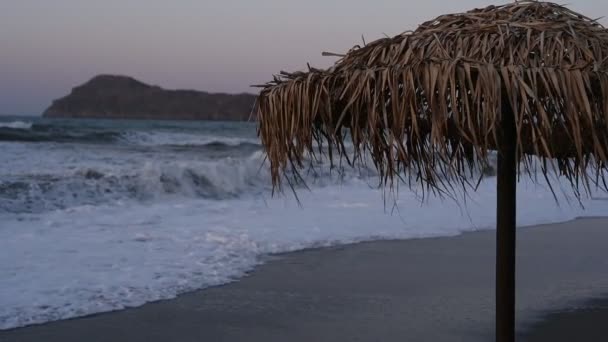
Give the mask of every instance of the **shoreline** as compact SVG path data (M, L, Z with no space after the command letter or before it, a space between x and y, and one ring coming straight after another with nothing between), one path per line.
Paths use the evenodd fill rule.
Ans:
M162 341L166 340L187 341L203 340L236 341L244 339L254 341L279 341L287 336L294 341L320 340L325 341L358 338L362 340L419 340L424 337L436 341L450 341L456 335L467 341L493 339L494 252L494 230L485 230L456 236L401 240L384 240L310 249L267 256L263 264L235 282L183 294L174 299L152 302L139 307L0 331L0 341L77 341L85 339L91 341ZM600 272L608 262L601 242L608 238L608 218L580 218L571 221L526 227L518 231L518 332L533 333L539 329L532 322L542 322L547 312L555 312L572 306L581 301L606 295L602 290L608 290L608 276Z

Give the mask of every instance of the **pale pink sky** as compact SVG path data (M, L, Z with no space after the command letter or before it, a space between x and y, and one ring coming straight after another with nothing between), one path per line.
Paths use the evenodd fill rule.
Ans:
M362 34L368 41L387 35L391 36L415 27L418 23L444 13L461 11L489 5L493 1L475 0L373 0L311 0L301 1L279 0L104 0L3 0L0 12L0 114L40 114L53 99L67 94L71 88L100 73L124 74L168 88L189 88L217 92L255 92L248 85L267 81L277 71L302 69L308 63L322 67L330 65L335 59L320 56L322 51L342 52L361 41ZM597 17L608 15L608 0L570 0L568 6L588 16ZM608 20L602 19L603 25L608 25Z

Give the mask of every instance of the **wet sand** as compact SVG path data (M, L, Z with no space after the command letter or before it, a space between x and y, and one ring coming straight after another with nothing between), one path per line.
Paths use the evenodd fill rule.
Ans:
M268 257L267 262L237 282L182 295L175 299L147 304L142 307L0 332L0 341L181 341L493 341L494 319L494 275L495 231L483 231L452 237L397 241L377 241L337 247L308 250ZM517 321L522 340L539 341L556 341L545 327L550 321L567 330L567 324L595 324L578 312L575 320L544 314L579 306L590 298L601 298L608 293L608 253L605 246L608 241L608 219L594 218L518 229Z
M560 342L583 341L608 341L608 300L602 299L589 301L582 304L577 307L573 307L548 314L536 323L531 325L528 330L521 335L521 340L529 342L538 342L551 341Z

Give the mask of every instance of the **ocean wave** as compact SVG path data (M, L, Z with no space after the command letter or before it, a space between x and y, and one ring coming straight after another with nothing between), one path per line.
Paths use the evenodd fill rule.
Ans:
M118 164L113 166L100 164L95 167L85 167L62 174L44 174L16 175L4 178L0 182L0 212L25 213L34 213L87 205L94 205L124 201L147 202L157 202L173 198L200 198L214 200L223 200L259 194L270 194L272 189L268 165L263 151L257 150L245 156L202 160L147 160L135 168L122 166ZM298 188L304 187L303 180L308 187L320 188L337 184L347 184L355 180L369 180L370 185L378 185L377 172L371 167L349 168L332 167L326 163L317 163L315 168L299 174L303 179L298 178L291 172L287 171L286 176L290 178L291 186Z
M259 139L255 138L220 136L180 132L160 131L151 132L139 131L124 131L77 129L48 124L36 124L21 122L12 122L10 123L0 123L0 141L13 142L43 142L74 143L103 144L117 144L147 147L170 147L193 148L199 147L223 149L245 147L260 147Z
M186 146L190 147L203 146L216 146L237 147L247 145L251 145L260 146L260 141L256 138L251 138L223 136L199 134L176 132L154 132L130 131L122 133L121 140L127 143L140 146Z
M270 194L272 189L268 163L262 150L258 149L246 155L197 160L144 160L140 163L106 165L102 163L95 166L84 167L62 174L48 174L40 173L7 177L0 181L0 212L23 213L34 213L87 205L94 205L124 201L147 202L157 202L173 198L198 198L214 200L224 200L260 194ZM334 185L345 185L364 182L371 187L380 187L381 181L372 161L363 162L356 167L331 165L326 161L308 161L303 162L311 166L296 173L289 169L284 173L283 190L289 191L289 186L297 189L310 188L322 188ZM481 169L471 175L471 180L479 180L478 176L490 177L493 173Z
M15 121L11 122L0 122L0 128L18 129L23 130L27 130L31 129L33 124L30 122L18 121Z
M65 132L37 131L30 129L0 128L0 141L13 142L59 142L63 143L68 142L85 142L110 143L115 141L120 138L120 133L112 132L93 132L89 133L83 132L73 132L75 133Z
M84 205L92 205L122 201L131 201L146 202L171 197L202 198L219 200L237 197L245 193L253 193L268 190L270 182L266 167L262 169L263 153L258 151L245 158L224 158L216 160L202 161L162 162L146 162L137 170L117 170L98 168L86 168L62 175L48 175L40 174L15 176L0 182L0 212L40 212Z

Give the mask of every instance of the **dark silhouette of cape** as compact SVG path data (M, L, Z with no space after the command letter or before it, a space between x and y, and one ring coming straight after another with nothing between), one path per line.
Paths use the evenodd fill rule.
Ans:
M255 100L255 94L217 94L191 90L166 90L158 86L151 86L130 77L114 75L99 75L84 84L74 88L70 94L54 101L50 107L43 113L43 117L72 118L148 119L171 120L223 120L230 121L249 120Z

